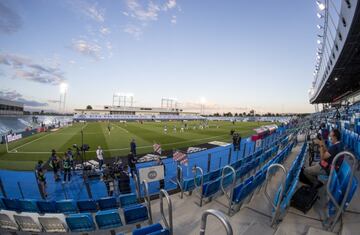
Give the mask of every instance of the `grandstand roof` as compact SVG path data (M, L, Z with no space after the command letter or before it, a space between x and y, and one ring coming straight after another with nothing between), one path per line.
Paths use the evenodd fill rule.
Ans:
M312 101L312 103L330 103L338 101L360 90L360 7L357 3L357 7L350 30L347 38L341 53L334 67L329 76L329 78L319 93L315 100Z
M7 100L7 99L0 98L0 103L1 105L14 106L23 108L24 104L20 102L16 101Z

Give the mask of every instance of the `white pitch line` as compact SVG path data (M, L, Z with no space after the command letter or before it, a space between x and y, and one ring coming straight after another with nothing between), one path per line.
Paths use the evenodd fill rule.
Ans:
M18 152L17 149L21 148L27 145L37 141L44 138L48 136L56 133L59 134L60 131L62 131L66 129L67 128L62 128L64 129L60 129L59 132L55 132L57 131L51 132L36 139L26 143L11 150L10 151L9 153L24 153L22 152ZM88 125L86 124L84 128ZM34 153L38 153L40 152L36 152ZM44 151L43 153L45 153ZM46 153L48 153L47 151Z
M126 132L127 133L128 133L130 132L126 130L126 129L119 126L115 124L114 126Z
M228 135L219 135L221 136L207 137L209 138L196 139L183 141L175 142L164 144L162 144L162 146L166 146L175 144L186 143L190 142L206 140L211 139L227 136ZM10 152L8 153L17 154L48 154L51 152L15 152ZM105 152L120 151L125 150L129 150L130 148L126 147L128 148L112 149L102 150ZM148 146L143 146L137 147L137 149L141 149L153 147L153 145L146 145ZM95 150L91 150L93 151L87 151L87 153L93 153L97 151Z

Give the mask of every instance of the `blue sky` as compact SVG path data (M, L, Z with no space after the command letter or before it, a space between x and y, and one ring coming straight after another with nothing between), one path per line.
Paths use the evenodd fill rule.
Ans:
M59 83L64 82L69 84L66 100L67 110L85 107L88 103L97 106L112 104L112 93L120 92L134 93L136 105L160 106L161 97L176 97L183 108L197 109L201 97L206 97L206 112L225 111L246 111L252 108L259 112L313 112L313 107L309 105L307 92L312 80L316 49L317 19L315 1L263 0L255 1L231 0L154 0L150 1L136 0L110 0L96 1L74 0L55 1L37 0L0 0L0 96L23 101L31 108L56 110L59 97Z

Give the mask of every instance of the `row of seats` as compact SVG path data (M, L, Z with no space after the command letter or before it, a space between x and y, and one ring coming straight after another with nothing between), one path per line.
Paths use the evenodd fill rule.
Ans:
M262 154L262 150L258 151L252 155L246 158L238 160L231 165L235 171L235 177L237 181L252 171L260 166L264 163L271 157L277 153L279 147L278 145L263 153ZM221 190L221 177L217 178L217 179L204 183L201 193L201 197L204 198L212 197ZM231 173L227 173L222 180L223 187L226 188L233 182L234 175Z
M18 212L34 212L43 214L46 213L63 213L65 214L81 212L95 212L99 210L118 209L116 208L122 207L122 208L132 204L137 204L137 199L136 194L132 193L128 194L124 194L117 197L107 197L96 200L88 199L90 200L82 200L76 201L72 199L63 200L57 201L52 201L29 199L0 198L0 205L1 209L11 210Z
M335 170L334 170L329 177L330 182L329 186L330 192L333 196L335 199L337 204L339 205L343 202L345 193L349 182L350 182L351 173L351 168L349 164L346 160L344 160L341 165L337 173ZM356 177L354 176L353 176L349 193L347 197L344 205L344 209L346 209L356 191L358 185L358 181ZM330 200L328 204L328 216L330 217L334 216L337 210L335 206L333 201Z
M31 232L78 232L95 231L96 229L105 230L116 228L123 226L123 224L118 209L110 209L112 210L99 211L94 214L88 213L82 213L70 214L66 216L65 221L66 223L58 217L54 216L34 216L19 214L14 214L12 220L8 213L0 212L0 228L8 230ZM148 220L148 212L147 207L141 204L134 204L123 208L123 212L126 224L136 224Z
M254 190L264 182L266 178L266 174L268 169L270 165L277 163L282 163L292 150L294 143L290 143L278 154L277 155L258 170L254 176L251 176L238 185L233 189L232 197L231 199L232 205L238 205L242 203L246 198L252 194Z
M279 140L275 140L272 144L277 146L271 148L271 151L266 151L265 153L260 160L253 161L256 157L260 156L263 152L263 150L261 149L250 155L241 159L240 159L233 163L231 163L231 166L236 170L243 166L242 170L243 171L239 171L239 175L242 172L242 176L248 173L249 169L253 169L254 165L256 165L260 162L263 162L269 158L269 157L273 156L275 152L277 152L279 147L278 146ZM212 181L219 179L219 177L221 177L222 168L216 170L203 175L203 183L205 184ZM183 178L181 187L183 191L184 192L190 192L194 190L195 189L195 185L194 178L186 178L188 179L184 179ZM199 175L196 179L198 185L199 184L201 180Z
M343 143L345 147L346 148L355 153L355 155L359 161L360 159L360 137L358 133L355 133L355 132L348 129L346 129L341 131L341 138Z
M274 203L275 207L272 212L273 216L277 214L277 215L282 216L285 212L288 207L289 207L291 200L292 197L295 192L298 182L300 173L303 165L304 165L307 148L307 144L305 141L300 152L291 165L285 179L285 188L281 189L282 186L279 186L274 198ZM280 213L275 213L276 206L280 203Z

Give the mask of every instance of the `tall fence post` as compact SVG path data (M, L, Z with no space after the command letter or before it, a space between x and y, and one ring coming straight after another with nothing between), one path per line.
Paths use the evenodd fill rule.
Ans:
M24 195L21 187L20 182L17 182L17 183L21 197L23 198L21 199L24 199Z
M67 201L68 197L65 187L65 184L64 183L60 184L62 185L62 188L64 195L65 198Z
M43 200L46 200L46 197L42 189L42 187L38 180L38 178L36 172L35 173L35 177L38 188L40 195Z
M2 194L4 198L7 198L7 195L5 190L4 187L1 177L0 179L0 189Z
M231 147L229 150L228 160L228 164L232 163L231 162L232 150L232 149Z
M93 198L90 186L88 180L85 180L84 182L88 196L89 196L89 199L92 199Z
M243 157L244 159L246 152L246 141L244 144Z
M207 166L207 172L211 171L210 170L211 160L211 153L208 153L208 157Z

